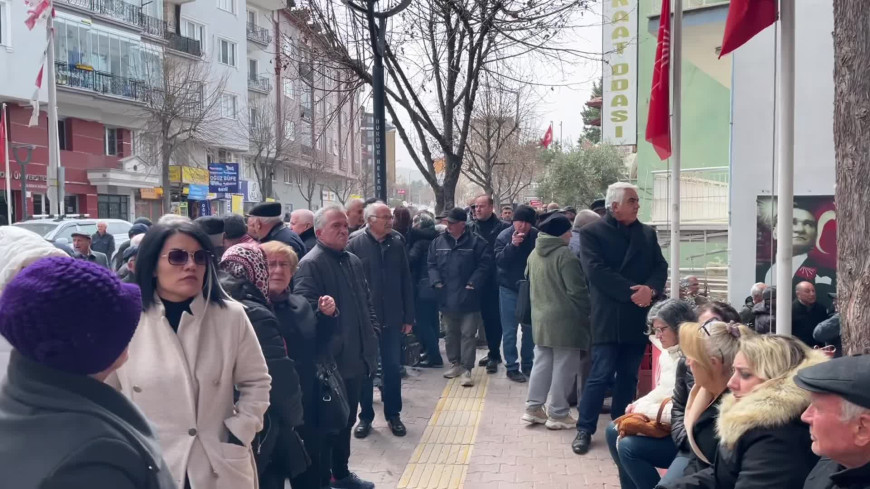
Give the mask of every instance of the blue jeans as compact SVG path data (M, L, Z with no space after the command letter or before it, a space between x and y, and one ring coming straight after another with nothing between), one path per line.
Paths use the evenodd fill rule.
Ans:
M382 375L384 415L388 419L399 416L402 409L401 384L401 367L400 362L403 334L400 327L384 327L379 340ZM361 408L359 419L371 422L374 418L373 403L373 381L369 378L363 381L360 403Z
M428 361L436 365L443 363L439 349L439 314L437 301L423 299L417 296L415 302L415 315L416 323L414 327L414 333L420 341L423 350L427 355Z
M642 436L628 436L618 440L618 449L617 444L618 433L614 423L610 423L607 428L605 434L611 456L618 468L621 487L623 489L652 489L660 482L660 476L655 468L666 468L670 465L677 453L677 448L670 436L663 438L654 438Z
M508 371L515 371L521 369L518 364L517 339L518 323L516 316L517 292L505 287L499 286L499 295L500 314L503 332L503 351L505 366ZM523 370L530 371L532 367L534 358L534 344L532 336L531 325L522 324L521 366Z
M638 372L646 346L644 343L606 343L592 346L592 366L578 408L579 412L577 431L585 431L591 435L595 433L607 388L613 383L613 392L611 410L611 419L615 419L623 415L627 406L635 398L638 379ZM614 383L614 373L616 377Z
M684 451L679 451L667 470L667 473L664 475L659 483L661 485L668 485L682 478L687 467L693 456L692 454Z

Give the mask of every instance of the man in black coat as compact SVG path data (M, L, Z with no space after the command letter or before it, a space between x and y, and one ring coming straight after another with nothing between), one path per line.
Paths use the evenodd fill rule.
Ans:
M336 478L331 487L345 489L374 489L374 484L360 479L348 470L351 432L355 423L362 385L377 370L378 346L377 332L379 328L377 317L373 308L362 262L357 256L345 250L348 242L348 222L343 208L336 205L328 205L315 212L315 232L319 244L299 262L297 271L292 280L292 290L307 299L314 310L318 309L321 299L325 296L333 297L336 305L335 315L338 324L331 342L331 349L344 384L350 409L347 425L337 434L329 437L324 453L331 453L331 476ZM329 486L329 473L324 473L321 482ZM324 461L323 465L328 468L329 464Z
M618 181L607 189L607 213L603 218L582 228L580 235L581 243L581 262L588 279L592 304L593 346L593 364L578 408L577 435L571 446L577 454L587 453L596 429L606 390L615 377L611 414L612 420L622 415L636 393L639 367L648 341L645 334L647 314L652 303L661 294L667 277L668 265L663 256L654 229L637 221L639 202L636 186Z
M486 366L487 373L496 373L498 364L502 361L501 354L502 326L499 303L499 289L496 268L492 267L485 283L480 290L481 315L487 344L489 351L487 356L479 362L479 366ZM479 196L475 199L473 208L475 219L471 226L471 231L480 236L486 241L490 254L494 257L496 239L503 230L511 227L510 223L502 221L494 212L494 203L493 198L485 194Z
M281 204L278 202L263 202L253 207L248 215L247 223L249 235L261 243L277 240L291 246L297 254L300 259L305 255L306 251L305 245L298 235L286 226L281 217Z
M92 235L92 241L91 248L106 255L109 260L111 260L115 251L115 244L114 235L107 233L107 223L102 221L97 223L97 232Z
M446 332L445 341L446 353L453 367L444 374L445 378L462 377L461 386L473 387L471 372L474 366L475 352L475 336L481 320L481 288L487 284L493 267L493 259L486 241L466 227L465 211L458 207L450 210L447 215L447 231L431 242L428 258L429 281L436 290Z
M815 287L811 282L804 281L796 285L795 292L796 298L793 303L792 312L792 334L801 340L810 347L821 346L813 337L813 333L817 325L827 319L829 315L825 307L817 302L816 291Z
M404 240L401 234L392 229L392 214L386 204L379 202L366 206L364 213L366 226L350 235L347 251L359 257L362 261L376 316L381 327L379 342L381 364L383 376L383 398L384 416L392 433L396 436L406 436L406 428L400 418L402 406L401 385L401 356L403 335L410 333L414 322L414 292ZM365 438L371 432L371 424L374 418L373 401L373 385L364 383L361 395L359 421L354 433L357 438Z
M306 252L312 250L316 245L317 239L314 232L314 213L307 209L297 209L290 214L290 229L298 235L305 245Z
M801 370L795 378L795 384L810 392L811 403L802 416L802 420L810 425L813 452L822 457L805 481L804 489L870 489L870 356L842 357Z
M524 384L530 374L534 358L534 345L530 323L519 325L516 315L517 300L519 290L518 283L525 278L525 270L529 255L534 250L538 232L533 226L536 216L534 209L525 205L519 205L513 213L512 226L503 230L498 236L494 248L498 280L500 313L502 325L504 358L508 379ZM521 364L518 363L517 342L518 326L522 327Z

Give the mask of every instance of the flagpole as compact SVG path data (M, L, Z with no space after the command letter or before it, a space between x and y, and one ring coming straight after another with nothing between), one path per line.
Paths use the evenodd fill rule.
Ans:
M56 85L55 68L55 40L53 23L54 19L54 7L52 1L49 6L49 13L47 17L47 47L46 68L48 99L48 148L49 164L47 174L47 180L48 192L51 206L49 213L59 216L64 213L64 183L63 172L60 166Z
M780 0L780 20L781 46L780 55L781 71L779 92L781 98L778 165L776 235L777 242L775 283L777 287L776 326L776 333L788 335L792 334L792 285L793 231L794 169L793 165L794 149L795 29L795 2L791 0Z
M9 133L7 129L8 121L7 107L6 103L2 103L2 115L0 115L0 123L4 124L3 130L4 138L4 146L5 176L6 196L7 218L7 224L12 226L12 200L11 177L11 170L9 156L10 147L9 144Z
M681 144L681 79L682 11L682 0L674 0L673 25L671 43L671 66L673 98L672 121L672 146L670 192L671 208L671 220L670 253L671 275L670 281L672 298L679 298L680 274L680 238L681 234L680 217L680 210Z

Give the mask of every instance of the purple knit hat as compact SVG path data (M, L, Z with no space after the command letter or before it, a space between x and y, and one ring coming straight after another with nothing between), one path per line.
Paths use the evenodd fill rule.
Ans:
M51 257L38 260L21 271L7 286L0 298L0 333L22 355L36 362L61 371L84 375L101 372L113 364L127 347L137 327L142 309L140 290L136 285L123 283L108 269L87 261L61 257Z

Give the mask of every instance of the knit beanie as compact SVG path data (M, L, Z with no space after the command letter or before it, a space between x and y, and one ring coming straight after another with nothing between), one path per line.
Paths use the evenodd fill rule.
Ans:
M519 205L514 211L512 221L521 221L529 223L534 225L537 219L537 214L535 210L531 207L526 205Z
M20 272L7 286L0 298L0 333L24 357L49 367L70 373L88 375L103 371L113 364L127 347L139 322L142 306L139 288L135 285L122 283L110 270L89 261L57 257L39 259Z
M247 233L247 226L243 216L235 214L231 214L224 217L224 236L228 239L239 239Z
M549 235L558 237L561 236L567 232L572 228L572 223L567 217L560 213L556 213L551 216L542 222L538 227L539 230Z
M128 231L128 237L131 238L137 235L147 233L149 226L142 223L133 224Z

